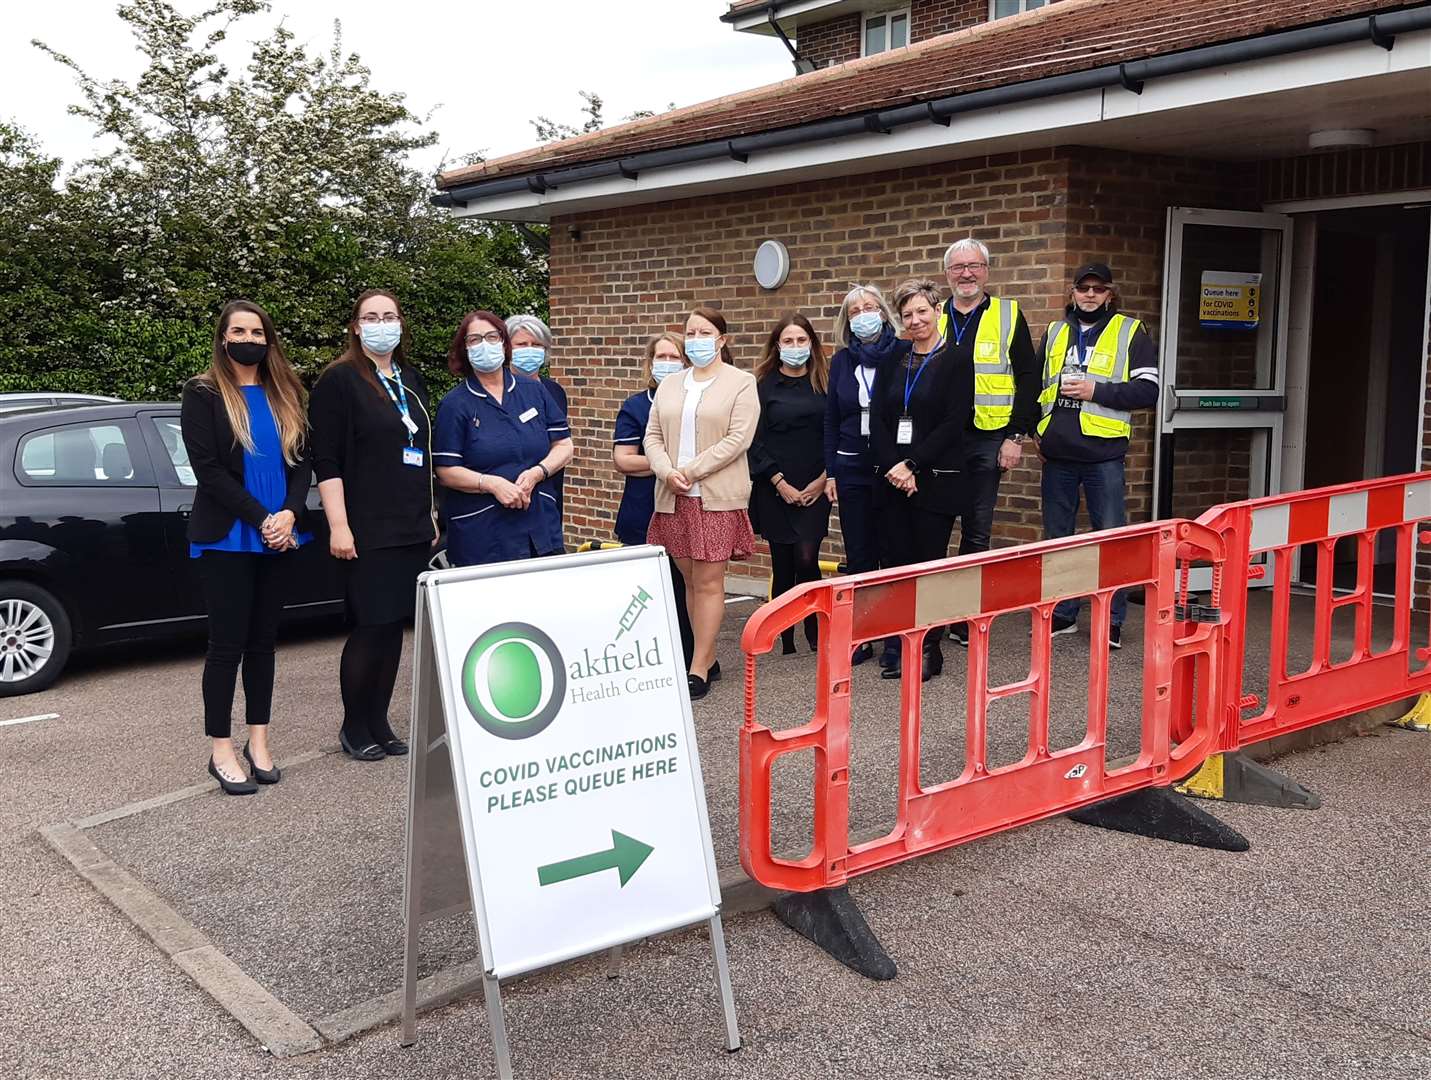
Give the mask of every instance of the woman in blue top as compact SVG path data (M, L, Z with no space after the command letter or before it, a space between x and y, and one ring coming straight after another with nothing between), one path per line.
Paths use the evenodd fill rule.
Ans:
M851 286L835 319L834 334L840 349L831 360L824 426L824 450L827 498L837 505L848 573L871 571L880 565L873 499L875 471L870 451L870 409L879 372L908 353L911 345L896 336L896 321L891 307L877 286L868 284ZM886 642L884 667L898 662L898 639ZM851 662L858 665L871 657L873 648L867 643L855 649Z
M548 481L571 460L573 446L565 414L538 381L519 378L510 371L511 345L505 322L489 311L473 311L464 317L449 349L449 369L464 380L444 397L437 412L433 454L438 480L452 492L446 501L449 563L458 567L561 553L563 549L560 516Z
M235 754L230 737L231 711L239 666L242 661L248 740L243 751L258 784L278 783L281 774L273 761L267 739L274 675L277 625L294 549L312 539L301 527L311 475L304 391L285 356L270 316L256 304L237 300L224 308L216 329L213 354L208 370L187 383L182 393L181 431L197 483L188 529L191 558L196 559L208 613L209 641L202 681L205 732L212 741L208 770L227 794L250 794L257 790Z
M566 389L548 373L543 373L543 369L548 367L554 340L550 328L538 317L528 314L511 315L506 321L511 349L511 370L521 377L540 382L563 414L569 414L568 395ZM555 500L560 522L564 522L564 470L555 470L547 486Z
M657 387L663 379L684 369L684 339L672 332L664 332L651 338L647 346L643 371L645 386L622 404L615 422L613 463L624 478L624 490L615 523L615 536L625 545L644 545L654 508L655 477L645 456L644 437ZM671 558L671 576L685 661L688 668L694 652L694 639L686 604L684 578Z

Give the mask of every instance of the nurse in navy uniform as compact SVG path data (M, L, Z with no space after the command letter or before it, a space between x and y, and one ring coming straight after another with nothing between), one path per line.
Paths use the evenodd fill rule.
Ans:
M440 403L435 424L434 457L438 480L451 491L446 502L448 522L448 559L452 566L478 565L562 553L561 516L550 479L572 460L573 447L566 414L538 380L519 378L511 371L511 343L505 321L489 311L473 311L464 317L449 348L449 369L464 379Z

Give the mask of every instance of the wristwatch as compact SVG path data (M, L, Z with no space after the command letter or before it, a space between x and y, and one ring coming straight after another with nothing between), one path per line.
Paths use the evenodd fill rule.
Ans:
M1027 441L1028 437L1025 433L1019 433L1008 436L1008 439L1021 446Z
M918 464L912 459L905 458L902 463L909 469L911 473L918 473Z

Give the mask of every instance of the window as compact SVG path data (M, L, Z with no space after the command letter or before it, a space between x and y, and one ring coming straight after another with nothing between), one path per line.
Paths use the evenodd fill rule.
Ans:
M172 416L152 416L150 419L158 433L180 484L185 487L196 487L197 483L195 474L189 460L186 448L183 442L179 418Z
M867 15L864 20L863 45L862 55L868 56L877 54L891 49L905 47L909 42L909 8L900 10L888 11Z
M122 428L116 424L77 425L33 433L20 442L17 472L22 482L31 485L75 486L130 486L147 482L147 476L137 475L135 460ZM139 470L147 473L147 463L141 457Z
M1041 8L1053 0L991 0L991 19L997 19Z

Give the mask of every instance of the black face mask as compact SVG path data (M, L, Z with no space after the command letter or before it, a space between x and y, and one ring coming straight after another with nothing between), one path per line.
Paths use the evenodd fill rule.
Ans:
M248 368L257 365L267 357L268 345L262 342L234 341L227 341L225 345L227 354L231 360Z

